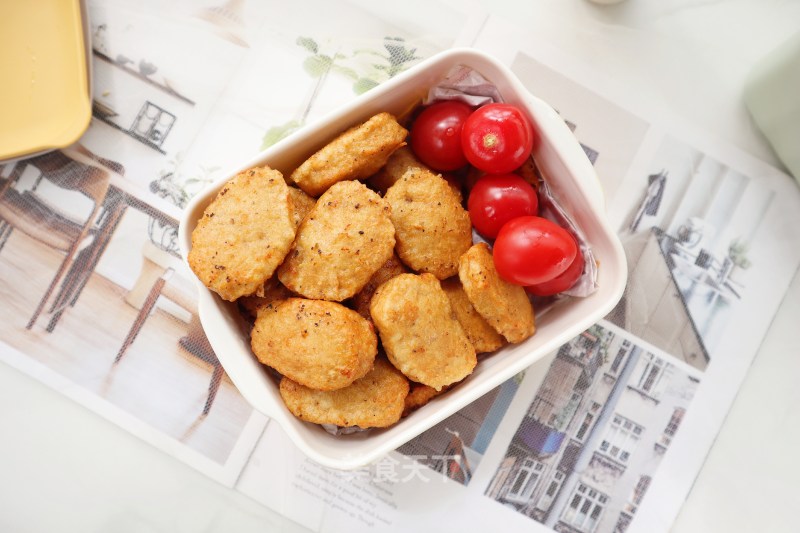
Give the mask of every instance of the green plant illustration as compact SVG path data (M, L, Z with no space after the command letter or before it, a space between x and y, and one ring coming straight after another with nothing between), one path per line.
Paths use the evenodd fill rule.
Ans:
M296 44L307 50L311 55L306 58L303 63L303 68L312 78L317 79L325 76L331 71L337 72L349 78L356 78L357 74L354 70L342 65L340 61L347 60L346 56L338 52L331 55L321 54L319 45L314 39L306 37L300 37L296 40Z
M302 123L298 120L293 119L281 125L269 128L262 138L262 144L260 149L263 150L275 144L301 127Z
M297 38L296 44L310 53L303 61L303 69L314 81L300 115L283 124L271 127L265 132L260 149L267 149L303 126L327 77L333 73L351 81L353 92L359 95L402 72L422 58L416 55L417 48L407 48L405 40L401 37L384 37L383 49L358 49L348 54L338 51L323 53L319 43L312 38L303 36Z
M353 84L353 89L356 94L361 94L402 72L422 57L416 56L416 48L407 49L404 38L398 37L385 37L383 45L385 51L365 50L357 50L354 55L366 55L371 59L366 68L366 72L356 79Z
M737 238L732 240L728 248L728 255L734 265L742 269L748 269L752 264L747 255L750 246L741 238Z
M213 180L213 174L221 168L216 166L198 165L198 171L193 176L184 178L180 171L183 160L182 154L178 154L169 163L169 167L159 173L159 178L150 182L149 188L152 193L171 202L180 208L185 208L191 198Z
M609 335L606 329L596 323L588 329L589 332L600 340L599 346L597 348L597 354L599 366L607 365L609 362L608 350L610 341Z
M560 432L564 432L575 414L580 404L582 397L579 395L573 395L567 403L555 417L552 424L553 429Z

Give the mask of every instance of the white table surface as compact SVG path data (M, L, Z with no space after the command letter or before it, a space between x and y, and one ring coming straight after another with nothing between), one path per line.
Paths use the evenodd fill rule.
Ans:
M0 363L0 531L124 532L305 531L241 494L225 488L12 368ZM800 28L800 0L628 0L616 6L596 6L584 0L480 0L486 10L522 22L563 50L607 70L661 107L687 119L716 136L772 164L778 164L768 145L752 125L741 101L742 84L752 65L765 53ZM795 385L800 366L794 331L800 311L800 278L796 278L673 530L677 533L704 532L797 531L796 510L800 505L800 453L800 388Z

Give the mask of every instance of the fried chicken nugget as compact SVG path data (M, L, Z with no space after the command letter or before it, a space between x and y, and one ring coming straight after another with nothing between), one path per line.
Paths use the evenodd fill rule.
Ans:
M395 150L404 145L408 131L399 124L393 115L384 112L374 116L361 125L352 128L343 133L304 162L292 173L290 179L309 195L316 197L320 195L335 183L344 180L365 179L377 172L386 162L389 157Z
M428 403L430 400L448 390L448 387L443 388L440 392L427 385L411 382L410 385L411 387L409 392L405 399L402 417L406 417L412 412Z
M293 217L296 227L299 227L306 215L312 210L316 203L316 199L315 199L304 192L300 189L292 186L289 186L288 190L293 203L294 210Z
M425 165L420 162L408 146L403 146L394 151L388 159L383 167L374 175L367 179L369 185L383 194L410 169L426 169Z
M345 387L366 374L372 367L377 351L377 339L371 324L357 313L335 302L297 298L289 299L270 303L259 310L251 335L251 347L259 361L273 368L290 379L313 389L329 391Z
M377 359L371 371L347 387L333 391L320 391L311 389L285 377L281 380L279 389L282 398L290 412L302 420L319 424L333 424L343 427L357 426L361 428L387 427L397 422L400 418L403 410L405 398L409 390L409 382L401 373L385 360Z
M474 308L457 277L452 277L442 282L442 287L449 299L452 308L456 317L477 353L491 352L500 348L505 344L505 340Z
M528 158L523 163L514 173L522 177L527 182L530 184L538 191L540 186L541 180L540 172L533 158Z
M535 330L533 307L524 289L520 286L513 285L501 279L495 269L492 256L487 244L482 242L474 245L459 259L459 278L465 292L476 311L496 330L511 343L519 343L532 335Z
M273 302L287 299L296 295L279 282L274 275L264 285L262 289L255 294L241 297L236 301L245 317L253 321L256 317L259 309Z
M373 297L370 307L371 314L390 362L411 380L427 385L438 391L449 384L459 381L471 373L477 363L475 351L460 325L454 316L448 299L435 275L425 273L420 275L412 274L400 274L380 286Z
M472 228L469 215L443 178L427 170L411 169L388 190L384 198L391 206L391 220L395 227L397 243L396 252L402 261L415 271L431 273L441 280L457 274L459 257L472 245Z
M192 233L192 246L187 259L191 268L204 285L217 293L225 300L233 301L242 296L255 293L273 274L288 252L295 235L295 226L293 220L293 206L287 186L280 172L266 167L258 167L241 172L226 183L214 199L207 207Z
M390 207L383 199L360 182L348 180L334 184L319 200L300 226L295 240L284 262L278 269L278 277L287 288L307 298L340 301L352 296L366 284L372 276L392 255L395 244L395 231L389 216Z
M392 278L400 274L409 272L398 257L393 253L389 260L376 271L365 286L352 297L353 308L366 319L371 320L370 310L369 309L371 300L375 292L380 285Z
M258 309L271 302L280 299L285 299L295 294L282 285L275 275L268 280L253 294L238 298L237 302L245 317L251 320L255 319ZM293 221L297 229L305 217L313 208L317 201L297 187L289 185L288 189L293 207Z
M369 185L383 194L409 170L414 169L419 170L423 170L434 173L433 171L418 160L412 151L408 146L403 146L395 151L389 158L383 168L366 181ZM461 185L458 179L448 174L442 176L457 196L461 203L463 199L461 189Z

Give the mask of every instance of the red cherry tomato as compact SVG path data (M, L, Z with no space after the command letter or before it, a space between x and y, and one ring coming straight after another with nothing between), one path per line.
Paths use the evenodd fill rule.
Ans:
M530 156L536 136L532 126L523 112L511 104L491 103L478 108L467 118L462 130L462 145L464 154L469 162L475 167L488 173L497 174L510 172L518 168Z
M473 187L468 199L468 209L473 226L483 236L490 239L494 239L504 224L508 221L519 216L538 214L538 197L533 187L519 176L514 174L500 174L496 175L486 175L480 178Z
M459 169L468 163L461 146L462 128L467 118L472 112L472 107L460 101L439 101L428 106L421 112L412 125L410 132L410 143L413 151L420 161L433 169L441 172Z
M552 279L539 284L525 287L525 290L529 293L536 296L551 296L567 290L575 284L583 272L584 268L584 259L579 247L575 258L570 265L564 272Z
M574 260L578 252L578 248L574 239L565 229L546 219L536 216L522 216L511 220L502 227L494 243L493 251L494 263L499 275L509 283L525 286L535 285L549 281L563 273Z

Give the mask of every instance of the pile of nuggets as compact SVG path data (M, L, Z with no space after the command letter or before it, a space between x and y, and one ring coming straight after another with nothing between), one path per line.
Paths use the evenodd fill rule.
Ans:
M252 323L251 346L255 357L281 375L279 391L288 409L303 421L347 427L387 427L469 376L477 364L477 354L493 352L507 343L519 343L534 333L534 311L524 290L499 279L487 244L473 244L470 217L464 208L460 188L422 165L405 145L408 132L391 114L381 113L339 135L287 176L267 167L251 168L229 180L205 210L193 233L188 262L200 280L223 299L236 302Z

